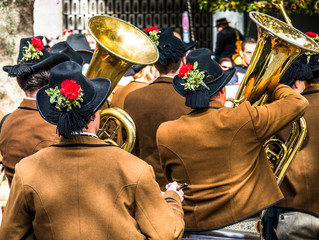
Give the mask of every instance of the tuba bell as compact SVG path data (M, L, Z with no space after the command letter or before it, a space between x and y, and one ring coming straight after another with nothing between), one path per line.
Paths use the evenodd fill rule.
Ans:
M100 15L89 18L88 25L88 30L97 43L93 56L86 74L87 78L96 78L100 77L107 78L111 81L111 93L120 80L133 64L147 65L155 63L159 57L157 48L147 35L135 26L129 23L117 18L105 15ZM100 130L97 135L107 143L118 144L113 140L119 130L123 125L127 135L126 140L121 147L128 151L132 151L135 141L135 124L128 114L123 109L109 108L104 106L100 114L101 122ZM113 132L109 131L110 125Z
M235 107L247 99L252 105L259 106L264 105L268 97L266 92L273 92L277 86L280 79L292 63L300 56L306 52L319 52L319 45L310 38L298 30L287 24L266 14L255 12L250 12L248 16L257 24L258 36L257 45L252 57L251 61L237 92L232 106ZM306 124L303 118L294 123L292 132L285 144L276 139L271 139L266 142L264 146L266 153L278 183L281 183L295 155L299 150L306 135ZM280 154L276 154L271 151L270 144L275 144L281 148Z

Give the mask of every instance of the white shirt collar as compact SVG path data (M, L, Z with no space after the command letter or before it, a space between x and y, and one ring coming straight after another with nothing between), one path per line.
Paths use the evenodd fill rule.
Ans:
M26 99L31 100L36 100L36 98L27 97L23 97Z
M82 132L72 132L73 135L84 135L93 137L98 138L96 134L93 134L89 132L84 132L86 131Z
M164 77L173 79L174 77L175 76L163 75L158 76L160 77Z

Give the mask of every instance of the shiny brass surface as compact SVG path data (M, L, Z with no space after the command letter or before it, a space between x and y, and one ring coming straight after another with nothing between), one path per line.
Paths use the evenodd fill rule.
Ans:
M95 16L89 19L88 26L89 32L97 42L95 51L88 69L86 75L88 78L101 77L110 79L112 83L110 93L111 93L119 81L133 64L137 64L146 65L155 63L158 60L159 56L157 48L147 35L132 24L111 16L102 15L100 16Z
M103 123L98 132L97 135L100 139L104 139L104 142L109 143L114 145L118 145L116 141L113 140L123 126L125 128L126 136L126 140L120 147L126 151L131 152L134 146L136 137L136 130L135 125L133 121L129 115L123 110L119 108L110 108L102 110L100 114L100 117Z
M235 97L233 107L246 100L253 105L259 106L264 105L268 97L267 93L272 93L277 86L281 77L294 61L300 56L306 52L310 51L319 53L319 45L310 38L298 30L287 24L263 13L251 12L250 16L257 25L258 31L258 38L256 47L249 66ZM287 140L283 142L278 139L269 139L264 145L265 152L272 168L278 184L280 185L283 180L285 175L295 156L299 150L305 138L307 131L305 119L301 118L293 123L291 132ZM272 150L279 147L280 150L276 152Z
M288 146L287 151L287 157L282 160L275 170L274 173L277 180L278 185L280 185L284 178L286 173L290 166L292 162L292 161L302 145L307 133L307 128L305 119L302 117L292 124L292 128L291 133L286 142L285 145Z
M93 56L86 74L87 78L96 78L100 77L107 78L111 81L111 85L110 94L123 76L133 64L149 65L157 62L159 55L157 48L146 34L133 25L120 19L114 17L103 15L95 16L89 19L88 26L89 31L97 43ZM117 108L105 109L101 111L101 127L98 136L106 142L111 144L118 145L114 139L119 139L118 133L120 128L124 128L127 135L126 140L121 146L124 150L130 151L134 148L136 131L134 122L124 110ZM111 127L115 131L108 132Z
M286 22L289 26L293 26L290 19L287 14L284 7L284 1L282 0L272 0L272 4L276 6L276 7L280 9L284 17Z
M235 100L240 100L242 102L246 100L255 105L262 105L262 101L266 100L265 94L268 92L272 92L277 86L280 79L289 67L299 56L308 51L319 53L319 47L317 43L303 33L281 21L265 14L256 12L250 12L250 16L257 25L258 31L258 36L257 45L248 68L239 88L236 95Z

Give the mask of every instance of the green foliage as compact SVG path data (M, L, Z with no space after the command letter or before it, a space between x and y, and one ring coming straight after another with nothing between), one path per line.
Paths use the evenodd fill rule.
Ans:
M50 98L50 103L53 104L55 103L55 107L58 111L62 111L64 110L68 111L72 110L73 107L77 107L81 108L81 106L80 102L83 102L82 95L83 97L83 93L81 89L81 91L77 98L72 100L64 96L56 86L53 90L53 88L48 89L45 91L48 95Z
M28 40L28 43L29 47L22 47L26 50L24 54L23 53L23 57L20 61L20 62L23 61L37 60L41 58L39 57L44 55L43 54L42 51L37 51L35 47L36 46L33 46Z
M242 13L246 12L255 11L266 13L269 12L276 12L280 11L279 8L272 3L272 0L262 1L255 1L247 0L249 1L238 0L234 0L230 1L226 0L223 1L219 0L198 0L199 5L201 9L205 9L206 11L214 13L217 11L234 11ZM289 14L294 13L298 13L308 14L319 13L319 1L309 0L292 0L290 1L284 1L284 7L288 15Z
M186 83L180 85L184 85L184 89L187 89L195 91L200 85L204 85L207 87L204 83L203 80L205 76L204 72L199 72L198 68L197 70L198 64L197 60L194 64L193 69L188 71L187 75L183 75L182 78L186 80Z
M152 41L153 41L156 46L160 45L159 44L159 40L158 42L159 38L159 34L162 32L158 31L149 31L148 34L149 32L149 36Z

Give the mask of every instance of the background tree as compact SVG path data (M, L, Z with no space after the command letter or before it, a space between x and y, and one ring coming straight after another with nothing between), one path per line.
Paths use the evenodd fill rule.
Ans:
M227 1L229 0L220 1L222 0L197 0L201 8L213 13L217 11L234 11L242 13L253 11L257 11L266 13L269 12L277 12L280 10L272 4L272 0L263 1L239 0ZM287 14L297 13L298 14L302 13L303 14L308 14L310 15L314 13L319 13L319 1L309 0L292 0L290 1L284 1L284 6L286 10Z
M22 37L33 37L33 10L34 0L1 0L0 3L0 42L0 109L6 113L11 111L17 106L11 106L17 102L17 99L22 99L22 92L16 82L15 78L9 78L7 73L2 70L3 65L11 65L15 63L17 58L19 44Z

